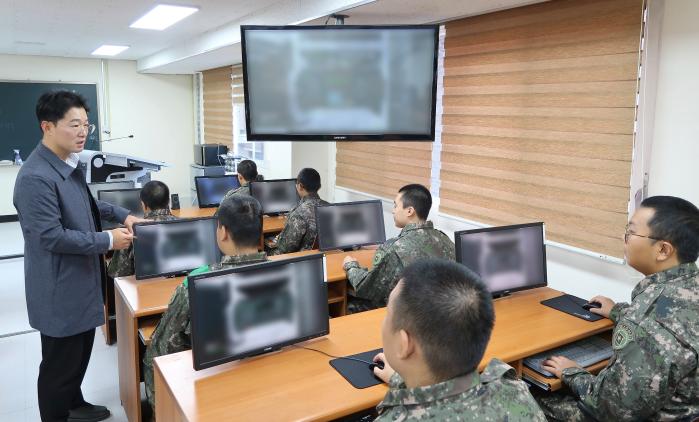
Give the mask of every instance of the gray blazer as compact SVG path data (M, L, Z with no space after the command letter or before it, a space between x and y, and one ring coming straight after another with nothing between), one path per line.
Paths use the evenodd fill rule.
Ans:
M13 202L17 211L24 239L25 292L30 325L43 334L53 337L64 337L81 333L104 324L102 289L103 266L101 256L109 250L109 234L100 231L99 213L104 219L122 223L128 215L128 210L103 202L94 200L88 190L82 170L71 167L40 142L19 170L14 189Z

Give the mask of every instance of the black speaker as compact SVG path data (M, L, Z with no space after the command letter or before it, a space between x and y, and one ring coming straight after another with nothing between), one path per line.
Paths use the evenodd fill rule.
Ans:
M180 208L179 195L177 194L172 194L171 197L171 209L174 210L179 210Z

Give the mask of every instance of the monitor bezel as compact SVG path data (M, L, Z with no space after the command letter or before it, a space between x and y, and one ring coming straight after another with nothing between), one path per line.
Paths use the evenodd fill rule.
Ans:
M138 227L154 225L177 224L192 222L200 220L217 220L216 216L210 216L206 217L186 218L179 219L158 221L149 221L137 223L133 225L133 233L136 238L135 241L138 242ZM134 275L137 280L151 279L161 277L168 277L180 275L184 275L197 268L183 269L178 271L174 271L162 273L158 273L153 275L139 275L137 272L138 264L137 266L136 249L134 244ZM223 255L216 243L216 239L214 237L214 244L216 248L218 258L218 261L212 264L218 263Z
M463 230L454 232L456 262L465 266L461 261L461 245L460 236L463 234L473 234L481 232L492 232L517 229L532 227L540 227L542 231L542 258L543 262L544 278L543 282L512 289L505 289L491 292L493 297L497 297L520 291L533 289L541 287L546 287L548 284L546 250L545 222L528 223L504 226L500 226Z
M112 192L135 191L139 191L139 202L140 200L140 194L141 188L137 188L133 188L113 189L105 189L97 191L97 200L104 201L102 198L102 192ZM116 228L121 226L121 223L116 223L100 218L101 222L102 229L111 229ZM139 210L129 210L129 214L138 217L143 217L145 214L143 209ZM110 225L104 226L103 222L111 223L116 225ZM125 209L127 208L121 207Z
M220 206L220 202L218 203L211 203L203 205L202 206L199 185L199 179L210 179L223 178L234 177L237 181L237 172L236 174L228 175L204 176L195 176L195 188L197 196L197 203L199 208L212 208ZM238 180L238 188L241 186Z
M297 190L296 193L297 201L295 207L287 211L275 212L264 212L264 205L259 199L254 196L252 192L253 188L253 184L260 184L276 182L286 182L293 181L298 184L297 178L287 178L285 179L274 179L254 181L249 182L248 188L249 190L249 195L254 198L260 202L261 210L262 215L272 216L276 216L280 215L287 214L293 210L299 204L301 199Z
M374 200L368 200L333 203L325 205L320 205L315 208L315 213L318 241L318 247L320 251L325 252L325 251L340 250L351 248L355 248L364 246L381 244L385 243L386 239L385 227L383 215L383 201L378 199ZM318 209L323 208L339 206L358 205L366 204L367 203L378 203L380 211L380 217L379 222L383 236L383 240L376 242L368 242L357 244L351 244L328 248L321 245L321 238Z
M327 26L317 25L301 26L289 25L285 26L265 25L240 25L244 97L245 109L246 137L248 141L383 141L387 142L398 141L433 142L435 138L438 70L439 44L439 25L429 24L421 25L413 24L405 25L337 25ZM258 30L292 30L296 31L321 30L340 30L345 31L375 29L382 30L427 29L431 28L434 32L434 56L432 61L433 67L430 134L394 134L390 133L376 134L345 134L341 133L329 134L276 134L252 133L250 121L250 106L249 102L246 42L246 32Z
M306 255L287 259L273 260L203 273L188 277L188 289L190 309L190 319L194 319L199 306L196 299L196 295L194 291L198 282L202 279L224 276L230 274L257 270L260 268L267 268L291 264L298 262L315 259L321 259L323 274L323 283L327 285L327 275L325 254L320 253ZM194 345L197 340L197 331L196 324L191 323L191 330L192 360L194 370L199 370L242 359L275 351L287 346L327 335L329 334L329 312L324 329L313 334L273 344L235 355L231 355L221 359L203 362L198 359L197 350ZM327 314L327 287L323 293L325 298L324 303Z

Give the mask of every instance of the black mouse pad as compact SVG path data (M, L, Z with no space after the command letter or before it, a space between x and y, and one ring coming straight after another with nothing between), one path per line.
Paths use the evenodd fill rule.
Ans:
M588 301L578 297L566 294L565 295L539 302L544 305L565 313L590 322L597 321L604 317L590 312L582 308L582 305L588 302Z
M383 382L375 377L368 364L349 359L341 358L330 360L330 365L337 371L354 387L358 389L362 389L380 384ZM381 348L349 356L346 357L359 359L368 362L372 362L375 355L383 351Z

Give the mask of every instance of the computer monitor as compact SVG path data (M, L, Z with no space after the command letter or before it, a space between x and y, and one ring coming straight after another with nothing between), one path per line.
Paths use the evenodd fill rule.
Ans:
M160 276L181 275L201 266L214 264L220 262L221 254L216 241L216 233L217 221L215 217L200 218L140 223L134 225L134 262L136 279L142 279Z
M124 181L120 182L99 182L87 184L89 189L94 198L98 198L98 192L102 190L111 190L126 189L130 189L135 187L135 183L132 181Z
M318 231L318 246L321 251L337 249L349 249L355 247L386 242L382 202L378 200L363 201L340 203L318 206L315 212Z
M486 285L494 296L501 296L516 291L546 286L547 282L544 224L539 222L535 223L468 230L455 232L456 254L457 261L480 275Z
M221 176L195 176L195 184L198 203L200 208L218 207L224 195L229 191L233 189L237 189L240 185L238 180L237 175L225 175Z
M138 217L143 217L144 213L141 203L140 194L141 188L132 188L129 189L98 190L97 193L99 200L124 208L128 209L131 214ZM109 230L118 227L118 223L113 222L102 219L101 224L103 230Z
M316 254L290 259L260 263L192 276L187 279L190 305L193 367L198 370L246 357L269 352L285 346L329 334L329 322L324 255Z
M259 201L262 207L262 213L266 215L274 215L289 212L298 204L299 200L298 194L296 190L296 179L277 179L273 180L256 181L250 183L250 189L251 195Z

